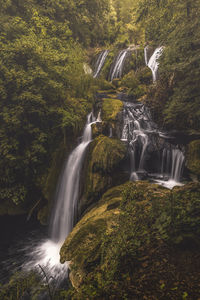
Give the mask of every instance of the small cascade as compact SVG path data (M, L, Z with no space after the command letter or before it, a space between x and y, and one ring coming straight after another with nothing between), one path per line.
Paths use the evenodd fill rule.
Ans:
M156 49L153 54L150 58L148 62L149 63L146 63L149 68L151 69L153 77L153 81L154 83L157 79L159 63L158 60L162 54L163 50L163 47L160 47L156 48ZM146 54L145 58L145 62L147 62L147 49L149 48L145 47L145 56Z
M148 47L147 45L144 49L144 53L145 63L147 67L148 65Z
M109 52L108 50L103 50L105 51L102 51L98 57L97 61L95 65L95 69L93 77L96 78L98 77L105 62L107 56Z
M143 173L145 170L146 150L150 142L149 137L149 133L153 131L157 131L154 123L150 119L149 113L143 104L137 103L128 103L128 102L124 104L124 113L123 111L124 118L124 124L122 132L122 136L121 141L127 141L129 145L129 150L131 166L131 173L130 180L138 180L139 178L137 172Z
M112 69L111 70L110 74L110 78L111 82L114 78L121 78L123 71L124 64L127 56L130 50L129 49L125 49L125 50L120 51L115 61L115 63Z
M23 266L25 270L29 271L34 269L34 267L38 269L40 265L49 278L53 278L58 282L62 281L67 274L68 266L67 264L61 265L59 251L64 241L73 228L78 219L78 212L79 188L81 171L87 147L92 139L92 130L91 125L97 122L100 122L100 113L97 121L94 117L92 112L87 116L87 122L83 134L81 142L71 153L67 161L57 189L55 208L52 213L52 219L50 225L50 239L45 240L31 250L29 254L30 258Z
M185 158L182 152L178 149L173 149L172 152L172 162L171 175L171 179L175 181L176 182L180 182L183 169L183 165L185 160Z
M130 180L135 181L141 179L147 179L147 178L167 187L171 188L176 185L180 185L181 177L184 165L184 156L181 150L177 149L174 145L170 144L166 141L167 137L164 133L159 131L155 123L152 121L151 116L147 108L142 103L134 103L124 102L123 120L124 124L123 125L121 140L127 142L130 158Z

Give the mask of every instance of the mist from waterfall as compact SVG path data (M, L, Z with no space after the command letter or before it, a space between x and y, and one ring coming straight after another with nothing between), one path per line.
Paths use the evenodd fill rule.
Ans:
M128 49L124 49L126 50L121 50L118 55L110 72L110 78L111 82L114 78L121 78L123 71L124 64L126 60L128 54L130 50Z
M23 266L25 270L30 271L37 267L38 271L42 271L38 267L41 266L49 278L53 278L59 282L63 280L63 278L67 276L68 264L66 263L62 265L60 262L60 258L59 251L64 241L72 230L77 220L78 214L78 210L79 190L81 171L87 147L92 139L92 124L100 121L100 116L98 115L97 121L94 117L92 112L87 116L87 121L80 144L73 150L65 164L64 170L57 188L55 205L53 210L50 225L50 238L43 241L33 249L29 250L29 254L30 258Z
M103 50L105 51L102 51L99 55L95 65L95 69L93 77L96 78L98 77L105 62L107 56L109 52L108 50Z

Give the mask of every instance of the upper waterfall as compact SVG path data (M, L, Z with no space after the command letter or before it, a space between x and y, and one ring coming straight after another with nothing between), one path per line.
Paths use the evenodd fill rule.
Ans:
M105 51L102 51L99 55L95 65L95 69L93 77L95 78L99 76L97 75L99 75L102 68L105 62L105 60L109 52L108 50L103 50Z
M122 74L125 61L127 56L129 52L129 49L124 49L126 50L121 50L118 55L115 61L114 65L111 70L110 74L110 78L111 82L114 78L121 78Z
M151 69L153 77L153 81L154 83L157 79L159 63L158 60L162 54L164 48L162 47L160 47L156 48L153 54L150 58L148 62L148 59L147 54L148 46L144 48L145 56L145 62L147 66Z

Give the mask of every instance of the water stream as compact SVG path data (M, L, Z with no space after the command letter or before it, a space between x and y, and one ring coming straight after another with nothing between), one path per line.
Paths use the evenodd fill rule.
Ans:
M107 56L109 52L108 50L103 50L105 51L102 51L99 55L95 65L95 69L93 77L96 78L98 77L105 62Z
M130 157L130 180L149 179L170 188L176 185L181 185L181 178L185 159L183 152L174 145L169 143L167 140L167 134L158 130L156 124L152 121L150 113L146 107L142 103L136 102L135 103L125 102L124 104L123 119L124 121L121 140L128 142L128 149Z
M111 82L114 78L121 78L123 71L124 64L126 59L129 52L129 49L124 49L126 50L121 50L118 55L112 68L111 67L110 78Z
M153 78L153 82L155 82L157 80L158 76L159 59L162 54L164 48L162 47L160 47L156 48L153 54L148 61L148 46L146 46L144 50L145 60L146 65L151 69Z
M28 249L26 250L29 251L27 262L23 266L25 270L30 271L40 266L44 269L46 274L57 281L61 281L67 276L68 264L61 264L59 252L64 241L72 230L77 220L77 211L79 196L79 192L80 176L83 163L87 147L92 139L92 130L91 125L100 121L100 115L96 120L91 112L87 118L87 122L83 134L81 142L71 153L67 161L57 189L56 201L54 211L53 209L50 225L50 238L42 241L32 250Z

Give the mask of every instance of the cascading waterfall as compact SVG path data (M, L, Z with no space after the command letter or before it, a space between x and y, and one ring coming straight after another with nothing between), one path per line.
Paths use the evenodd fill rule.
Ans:
M51 237L55 242L62 243L71 231L77 218L77 211L79 191L80 175L83 162L88 144L92 141L92 130L90 125L94 123L91 112L88 117L87 123L85 127L81 143L76 147L70 155L67 162L61 181L59 185L55 210L52 215L51 230Z
M128 142L128 147L129 151L131 168L130 173L130 180L134 181L139 179L148 178L171 189L174 185L181 185L180 182L184 164L184 156L181 150L178 149L174 146L165 141L166 135L159 131L155 123L151 121L151 116L147 108L142 103L133 103L125 102L124 105L123 118L124 122L121 140ZM151 169L150 163L153 156L157 166L157 171ZM158 150L158 145L162 139L162 147ZM160 152L161 154L161 160L160 157Z
M147 66L151 69L153 78L153 82L155 82L157 79L159 63L158 60L162 54L164 48L162 47L160 47L156 48L156 49L153 54L150 58L148 62L147 53L148 48L146 46L145 49L145 62Z
M100 73L101 70L105 62L107 56L109 52L108 50L105 50L101 52L99 56L95 65L95 69L93 77L96 78L97 78Z
M150 47L146 46L144 49L144 55L146 67L148 64L148 48Z
M80 174L87 147L92 139L92 130L91 125L97 122L100 122L100 114L96 120L91 112L88 116L81 143L73 150L68 159L59 183L57 191L55 208L52 213L52 219L50 225L50 230L51 234L50 239L41 242L33 251L29 253L30 259L27 263L24 264L24 269L29 271L40 265L45 271L47 275L52 277L58 281L62 280L66 276L68 268L67 264L61 265L59 251L64 241L73 228L74 224L77 220L77 211L79 194Z
M121 78L122 74L125 61L128 54L130 50L129 49L125 49L125 50L120 51L117 57L114 65L112 69L111 70L110 78L111 82L114 78Z

